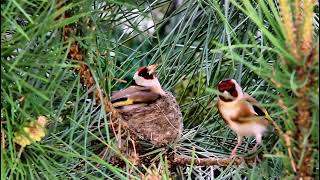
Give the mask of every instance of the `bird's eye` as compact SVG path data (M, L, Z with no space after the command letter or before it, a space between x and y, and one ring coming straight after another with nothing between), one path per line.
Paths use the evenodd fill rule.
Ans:
M148 74L148 69L146 68L144 68L140 70L138 74L139 76L143 77Z

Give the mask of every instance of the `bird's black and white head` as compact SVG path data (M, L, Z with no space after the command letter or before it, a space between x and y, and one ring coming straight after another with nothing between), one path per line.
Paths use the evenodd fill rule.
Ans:
M243 97L243 92L241 86L233 79L226 79L228 80L224 80L220 82L219 81L218 88L219 92L223 94L218 96L220 97L219 98L224 101L228 102L232 101L236 99L239 99Z
M162 89L162 88L157 77L155 73L156 68L157 70L157 65L153 64L155 65L146 66L139 68L137 72L134 74L133 79L134 79L136 84L140 86L148 87L152 88L153 91L159 93L160 95L164 95L165 93Z

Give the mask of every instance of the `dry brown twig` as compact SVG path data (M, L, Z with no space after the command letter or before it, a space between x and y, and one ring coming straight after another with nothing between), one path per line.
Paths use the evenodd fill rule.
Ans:
M284 134L285 145L287 146L289 158L290 158L291 165L293 169L293 170L296 174L297 169L296 164L293 157L292 153L291 138L292 134L291 131L289 131Z
M194 161L194 165L201 166L210 166L214 165L225 166L233 165L250 164L254 164L255 162L255 158L256 157L247 159L239 157L231 158L193 158L189 156L185 156L174 154L173 164L180 165L185 165L190 164Z

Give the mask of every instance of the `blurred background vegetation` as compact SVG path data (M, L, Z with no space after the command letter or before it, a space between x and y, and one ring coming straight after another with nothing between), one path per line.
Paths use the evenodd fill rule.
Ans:
M260 0L256 1L214 0L161 0L147 1L97 0L62 1L8 0L1 2L1 171L1 179L88 179L125 178L140 179L142 175L159 174L162 178L193 179L226 179L234 177L238 179L270 179L304 177L319 177L319 66L319 3L311 0ZM184 120L184 131L181 139L176 146L178 153L196 157L228 157L236 142L234 133L224 123L217 112L215 105L217 100L216 84L223 79L234 78L239 82L245 91L257 98L268 110L275 123L281 129L271 127L263 139L263 144L259 151L263 153L263 158L253 165L229 166L200 166L188 165L169 168L163 148L158 149L155 163L151 166L137 167L125 157L125 169L111 164L112 154L119 152L116 148L114 137L108 128L109 116L90 94L94 90L83 86L76 70L83 63L87 66L97 86L102 89L109 95L114 91L129 86L134 72L141 66L155 63L159 64L158 76L163 87L174 93L181 108ZM48 119L44 129L46 135L43 139L23 147L17 144L16 136L37 120L39 116L44 116ZM83 61L71 60L68 54L74 41L77 41ZM253 138L247 138L239 149L240 156L249 156L249 151L255 142ZM64 28L69 26L77 31L65 40ZM107 148L106 152L102 154L102 148Z

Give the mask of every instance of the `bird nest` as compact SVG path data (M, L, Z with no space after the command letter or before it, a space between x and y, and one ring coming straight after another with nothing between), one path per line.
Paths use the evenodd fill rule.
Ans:
M121 114L123 120L128 124L128 128L140 139L150 142L155 146L160 146L172 143L180 139L182 132L183 128L182 115L179 107L174 96L169 92L167 91L165 95L158 99L154 102L145 106L129 110L122 110L118 112Z

